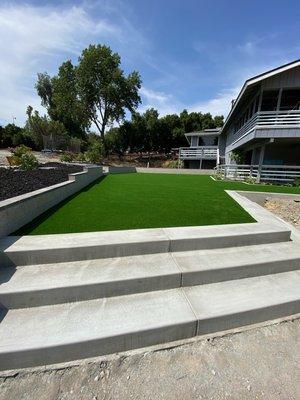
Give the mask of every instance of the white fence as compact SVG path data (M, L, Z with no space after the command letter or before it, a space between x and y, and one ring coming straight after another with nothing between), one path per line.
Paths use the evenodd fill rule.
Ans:
M179 150L179 155L180 159L190 160L211 159L217 159L218 153L218 147L216 146L199 146L197 147L181 147Z
M218 165L215 169L216 173L220 176L221 179L238 180L245 180L253 178L258 182L271 182L288 183L292 183L296 178L300 178L300 166L289 166L267 165L235 165L231 164L229 165Z

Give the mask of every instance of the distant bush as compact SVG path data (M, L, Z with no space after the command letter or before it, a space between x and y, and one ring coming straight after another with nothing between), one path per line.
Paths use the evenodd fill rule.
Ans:
M295 178L293 182L293 186L299 187L300 185L300 178Z
M70 152L67 152L63 153L60 157L60 161L65 162L69 162L69 163L75 160L75 154Z
M12 161L12 164L15 165L19 166L22 170L32 170L36 168L37 168L38 164L37 158L31 153L31 149L23 144L19 146L12 150L13 156L11 157Z
M86 162L86 159L84 154L82 153L78 153L77 155L76 153L75 160L75 161L80 162Z
M249 184L255 184L256 182L256 178L255 178L251 176L247 176L245 179L245 182Z
M86 160L91 163L98 163L100 162L104 152L104 148L102 143L100 142L96 142L96 141L92 143L88 149L84 154Z
M37 169L38 163L37 158L31 153L24 153L20 158L20 167L22 170L26 170L26 171L35 169L36 167Z
M166 161L162 164L163 169L164 168L182 168L183 164L181 160L168 160Z
M11 151L15 157L20 157L25 154L30 153L31 149L32 148L25 146L27 145L22 144L21 145L16 147L16 148L11 150Z

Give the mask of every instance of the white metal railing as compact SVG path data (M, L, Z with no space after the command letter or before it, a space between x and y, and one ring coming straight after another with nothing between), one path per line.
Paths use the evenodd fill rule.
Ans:
M217 159L218 153L218 146L199 146L195 147L181 147L179 150L179 158L182 159L189 160L210 159Z
M261 111L254 114L239 130L234 133L233 138L233 142L230 144L236 143L249 133L252 129L257 128L270 128L274 127L278 128L282 128L290 126L293 127L297 126L300 127L300 110L290 110L288 111Z
M235 165L231 164L223 165L220 164L215 167L216 174L217 173L221 179L238 180L242 180L253 179L259 182L273 182L292 183L296 178L300 178L300 166L290 166L268 165Z

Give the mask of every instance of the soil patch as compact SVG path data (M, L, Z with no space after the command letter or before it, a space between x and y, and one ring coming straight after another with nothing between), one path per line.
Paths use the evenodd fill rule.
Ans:
M83 167L79 165L68 165L57 163L47 163L39 166L39 169L28 171L22 171L11 169L0 168L0 201L20 195L63 182L68 180L68 174L82 171Z

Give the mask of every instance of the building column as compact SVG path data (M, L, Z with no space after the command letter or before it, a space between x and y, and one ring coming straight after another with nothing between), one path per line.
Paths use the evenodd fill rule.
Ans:
M258 168L257 177L257 181L259 184L261 177L261 172L264 158L265 150L265 146L264 144L261 148L260 152Z

